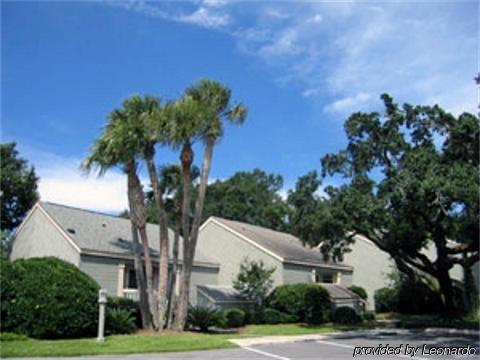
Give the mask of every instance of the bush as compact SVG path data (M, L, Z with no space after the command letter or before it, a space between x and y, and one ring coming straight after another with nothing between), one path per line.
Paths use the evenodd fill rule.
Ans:
M328 320L330 315L331 307L331 303L329 293L324 288L319 285L309 285L305 291L304 300L305 306L305 321L310 324L320 324Z
M375 319L375 313L371 311L367 311L365 312L364 312L362 316L363 320L368 321L374 321Z
M134 324L135 328L142 328L142 322L141 315L138 302L128 298L112 296L113 297L108 297L107 309L120 309L129 312L134 320Z
M305 321L305 306L304 299L306 290L310 285L303 283L291 284L281 285L275 288L275 289L270 295L267 302L269 307L278 311L294 316L298 321Z
M438 314L442 312L442 302L439 294L435 291L426 283L419 279L414 281L402 275L398 275L391 287L378 289L375 293L375 307L377 312L396 312L404 314Z
M18 260L12 263L6 262L1 262L0 280L1 292L0 298L1 308L1 331L8 331L27 335L36 338L69 338L94 336L96 333L98 313L98 293L99 287L94 280L69 263L55 258L33 258Z
M348 289L353 292L357 294L360 298L366 301L368 297L368 295L366 291L363 287L353 285L348 288Z
M207 307L194 306L189 308L187 319L187 326L195 328L199 328L203 332L207 332L209 328L214 326L223 327L225 326L225 318L223 317L223 313L215 309Z
M295 321L294 317L288 314L279 311L274 309L267 308L264 312L264 320L266 324L274 324L291 323Z
M374 295L374 299L375 307L376 312L390 312L395 310L395 303L396 291L391 288L385 287L379 289L375 291Z
M13 341L23 341L28 340L28 337L24 335L20 334L13 333L9 332L3 332L1 333L0 334L0 342Z
M264 309L247 309L245 312L245 324L261 324L265 322L265 316Z
M224 311L224 316L226 320L226 326L229 327L239 327L244 325L245 321L245 313L243 310L234 308L233 309L229 309Z
M423 314L442 313L442 302L438 293L434 291L425 283L420 280L413 281L404 276L394 287L393 307L393 311L404 314L418 314L425 315Z
M348 325L351 324L357 324L361 322L362 318L357 314L355 310L351 308L346 306L341 306L343 307L340 307L335 310L333 319L335 323Z
M127 334L132 332L136 327L135 321L133 316L131 312L127 310L119 308L114 308L112 309L107 309L106 316L105 332L108 334Z

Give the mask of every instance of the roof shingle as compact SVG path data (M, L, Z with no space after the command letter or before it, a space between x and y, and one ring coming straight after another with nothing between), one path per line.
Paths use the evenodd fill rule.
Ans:
M91 251L115 255L132 256L132 240L131 225L129 220L115 216L53 203L45 202L40 202L40 205L50 216L68 235L82 251ZM147 232L150 248L152 255L158 256L159 244L159 227L155 224L147 224ZM205 256L197 249L194 262L199 263L214 264L216 263ZM169 239L170 243L169 250L169 257L172 258L173 237L174 237L173 231L169 228ZM183 251L180 248L179 257L181 260ZM182 241L180 241L181 248Z

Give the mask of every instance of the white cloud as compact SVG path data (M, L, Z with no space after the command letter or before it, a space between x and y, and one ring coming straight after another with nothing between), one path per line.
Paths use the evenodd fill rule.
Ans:
M372 102L373 98L372 94L364 93L357 93L356 95L348 97L343 98L335 101L329 104L324 107L324 111L327 113L333 113L346 114L363 109Z
M110 171L103 177L99 178L94 174L87 176L82 173L79 168L81 159L64 157L34 148L24 146L20 146L21 153L34 165L37 176L40 178L38 185L41 201L47 201L98 211L113 213L117 213L127 208L128 204L126 188L126 177L118 171L114 170Z
M323 20L323 16L320 14L315 14L315 15L311 17L306 20L307 23L319 23Z
M177 19L182 22L189 23L209 28L217 28L225 26L229 23L229 16L225 14L215 13L208 9L204 7L200 7L199 9L190 14L186 15L179 16Z
M223 31L231 36L241 51L259 60L272 69L277 83L283 86L294 84L301 95L316 103L314 108L325 108L333 117L342 110L355 111L357 104L367 106L374 103L360 94L372 94L375 99L385 92L391 93L397 101L424 104L434 101L454 113L477 110L472 78L478 70L477 65L478 4L466 1L454 2L449 1L406 3L391 1L373 3L358 1L318 2L268 2L258 3L215 0L209 0L181 3L148 2L140 0L131 0L114 4L134 11L165 19ZM325 105L325 98L334 100Z
M204 6L215 7L221 7L227 4L225 0L204 0L203 3Z
M309 88L311 89L307 89L302 92L302 96L306 97L310 97L316 95L320 92L320 89L318 88Z

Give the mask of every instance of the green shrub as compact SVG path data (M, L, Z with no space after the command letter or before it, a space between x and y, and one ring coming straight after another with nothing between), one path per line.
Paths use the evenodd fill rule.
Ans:
M367 311L365 312L364 312L362 316L363 320L368 321L374 321L375 319L375 313L371 311Z
M106 316L105 332L108 334L127 334L132 332L136 327L135 321L133 316L131 312L127 310L119 308L114 308L112 309L107 309Z
M325 289L319 285L310 285L306 288L304 297L305 309L305 321L310 324L320 324L328 320L330 315L331 309L331 303L329 294L326 289Z
M353 285L349 287L348 288L348 289L355 293L362 299L366 301L368 297L368 295L366 291L363 287Z
M203 332L207 332L210 327L218 326L219 327L224 327L226 322L222 312L212 308L206 307L195 306L189 308L188 312L187 321L187 326L194 328L199 328Z
M420 280L411 280L405 276L401 276L401 279L394 284L394 293L392 306L394 311L404 314L418 314L422 315L427 314L437 314L442 312L442 301L438 292L434 291L425 283Z
M267 308L264 312L264 322L267 324L276 324L291 323L295 321L294 317L288 314L279 311L274 309Z
M28 340L28 337L24 335L10 332L3 332L1 333L0 334L0 342L13 341L23 341Z
M226 320L226 326L229 327L239 327L244 325L245 321L245 313L243 310L235 308L231 308L233 309L228 309L224 311L224 316Z
M122 297L113 296L108 298L107 309L119 309L127 311L130 313L134 320L135 328L142 328L142 322L141 315L138 302L134 301L134 300Z
M374 297L375 308L376 312L390 312L395 310L395 303L396 291L391 288L386 287L375 290Z
M268 307L287 314L294 316L298 321L305 321L305 306L304 299L306 290L310 285L303 283L298 284L291 284L281 285L275 288L275 289L270 295L267 302L268 303Z
M18 260L12 263L6 262L1 262L0 281L1 293L0 297L1 309L1 331L8 331L23 334L35 338L69 338L94 336L96 333L98 313L98 293L99 287L94 280L69 263L55 258L34 258Z
M337 308L334 313L333 319L335 323L342 324L357 324L361 322L362 318L357 314L355 310L351 308L346 306L342 306L342 307Z
M245 312L245 324L263 324L265 320L265 310L263 309L247 309Z

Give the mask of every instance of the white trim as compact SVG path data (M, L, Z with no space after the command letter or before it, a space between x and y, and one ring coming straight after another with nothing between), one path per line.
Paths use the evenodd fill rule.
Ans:
M119 263L117 269L117 296L119 296L119 297L123 295L124 284L125 276L125 263Z
M77 251L80 255L82 253L80 248L74 241L61 227L48 213L41 205L40 203L36 203L40 205L38 207L42 212L50 221L54 226L62 235Z
M283 261L287 264L300 265L310 266L322 269L323 268L327 269L331 269L342 270L348 272L353 272L354 270L352 266L339 264L340 265L323 264L319 263L305 262L293 260L285 260Z
M227 225L222 223L214 218L210 217L204 225L205 225L209 222L213 222L213 223L218 225L231 233L236 236L244 240L245 241L261 250L267 254L282 262L284 262L284 258L283 258L262 246L257 243L244 235L232 229Z

